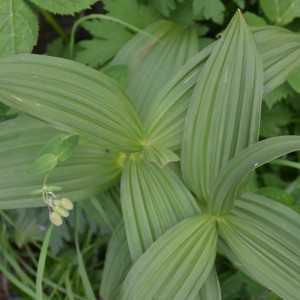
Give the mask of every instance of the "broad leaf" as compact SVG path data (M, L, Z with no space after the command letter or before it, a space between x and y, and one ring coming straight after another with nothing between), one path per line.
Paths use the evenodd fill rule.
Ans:
M148 114L145 123L147 139L150 144L160 144L172 149L179 149L182 139L183 125L187 109L193 90L205 63L214 48L219 43L216 42L200 52L188 61L173 78L167 83L159 94L155 99L151 110ZM288 77L300 64L300 35L279 27L271 26L263 26L265 27L254 28L252 31L258 47L258 50L262 58L264 71L264 94L266 94L271 90L285 81Z
M43 173L51 171L56 166L58 162L58 158L56 155L49 153L38 158L33 164L28 171L28 172L30 175L34 175Z
M41 0L29 0L33 3L42 8L55 14L73 14L81 10L90 8L91 5L98 1L99 0L74 0L70 1L58 0L49 0L45 1Z
M298 0L288 0L282 1L276 0L278 1L268 0L260 0L260 6L267 17L277 25L283 26L286 25L291 22L295 18L299 17L300 13L300 1Z
M211 184L230 159L247 146L257 141L259 132L260 109L261 105L263 84L263 75L261 62L257 52L255 41L240 12L237 12L228 26L224 34L212 52L203 70L195 88L187 114L182 149L182 171L185 182L201 201L207 201L211 188Z
M120 50L111 63L113 65L128 65L129 69L129 76L125 87L126 91L132 100L143 121L147 115L159 90L179 69L187 60L197 53L198 49L198 45L196 29L191 26L187 27L183 25L173 23L169 21L159 21L142 30L145 31L136 35Z
M35 45L37 41L38 33L38 25L36 17L25 2L21 0L8 1L10 0L2 0L0 6L0 33L1 39L0 52L0 56L5 56L20 53L30 53Z
M193 0L193 11L194 15L198 17L202 17L204 19L211 19L216 23L221 24L223 23L225 7L221 0L205 0L203 1Z
M126 277L123 287L122 295L121 299L156 299L160 300L171 299L177 300L186 299L195 299L204 283L207 279L213 268L216 252L217 230L214 218L207 214L201 214L185 220L173 227L160 237L138 260L133 266Z
M0 155L1 159L0 178L0 209L13 209L17 208L43 206L44 203L40 194L36 195L32 191L41 189L43 185L44 175L30 175L26 172L31 166L45 143L61 132L49 127L42 123L33 119L26 117L17 117L19 118L0 123L0 138L1 142ZM78 146L73 155L66 162L60 162L51 174L47 182L49 186L58 186L63 188L59 193L64 197L67 197L74 201L82 200L94 195L98 192L106 189L115 183L119 178L122 166L119 163L120 155L110 152L91 143L86 143Z
M255 169L264 164L287 153L300 150L300 136L283 136L281 137L274 137L256 143L248 147L235 156L226 166L218 176L211 186L213 187L209 199L208 204L213 214L218 214L225 215L233 208L236 198L240 195L241 189Z
M104 267L101 284L100 291L100 295L103 299L108 300L120 300L120 293L122 284L128 272L132 265L132 262L128 246L124 224L122 221L113 233L113 234L108 246Z
M220 300L222 299L220 287L218 277L215 269L213 269L210 274L207 278L205 282L201 288L200 293L199 291L198 297L195 298L195 300Z
M145 250L160 236L167 230L182 220L201 212L195 200L191 194L186 188L182 181L171 167L168 166L161 168L155 164L146 161L141 157L128 159L123 169L121 181L121 202L124 220L130 252L133 261L136 261Z
M299 294L300 284L299 280L300 272L299 237L297 242L292 241L285 237L285 235L277 232L277 226L274 228L272 223L265 221L263 226L252 217L251 220L233 216L227 216L224 220L219 222L219 229L221 236L226 242L234 254L238 259L242 265L253 278L260 283L273 291L277 294L285 299L296 299ZM285 223L289 223L288 218Z
M0 59L0 101L43 121L58 129L79 134L109 149L126 153L140 150L142 146L140 144L143 139L142 127L136 111L128 98L115 81L101 73L78 63L68 60L44 56L27 54L29 55L18 55Z

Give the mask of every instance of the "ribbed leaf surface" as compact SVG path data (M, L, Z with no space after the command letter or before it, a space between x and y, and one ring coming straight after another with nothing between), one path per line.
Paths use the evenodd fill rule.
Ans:
M260 283L273 291L284 299L298 299L300 287L300 283L299 279L300 273L300 256L299 251L300 243L295 243L284 236L284 234L277 233L277 228L273 226L272 222L268 223L267 219L263 227L256 219L249 220L239 217L231 216L227 216L225 220L219 223L219 231L222 237L231 249L242 265L253 278ZM286 220L287 225L290 222ZM293 243L293 247L289 246ZM274 216L276 220L276 215L272 215Z
M129 272L124 283L122 295L122 299L137 299L150 300L155 299L159 300L172 299L176 300L189 299L195 299L198 294L201 287L208 277L212 270L216 252L217 228L214 220L207 214L200 214L196 216L185 220L173 227L160 237L138 260L133 266Z
M120 300L120 292L122 284L132 264L132 262L128 246L124 224L123 221L116 229L112 236L112 237L108 246L105 262L102 278L100 290L100 294L102 299L109 300Z
M221 295L221 291L219 282L217 274L215 269L213 269L201 288L201 289L198 295L195 299L196 300L220 300L222 299Z
M271 138L258 142L246 148L230 161L219 175L213 184L213 188L209 198L208 204L211 210L215 214L220 214L225 215L231 210L237 197L249 175L258 167L272 160L290 152L300 150L300 136L284 136Z
M239 151L258 140L261 101L262 97L263 79L262 67L253 37L239 11L234 17L207 61L195 88L188 111L185 127L182 150L182 168L184 180L195 194L203 201L207 201L212 182L231 158L233 158Z
M0 59L0 101L14 108L24 112L45 122L56 128L66 131L77 133L86 137L106 148L122 152L134 152L141 149L140 143L143 138L141 123L136 111L127 96L113 80L99 72L75 62L63 59L38 55L17 55Z
M44 204L41 195L32 195L31 192L42 188L44 178L45 174L39 175L29 175L27 172L43 147L48 141L61 132L50 127L36 120L26 117L17 117L19 118L0 123L0 139L1 143L0 152L1 161L0 176L0 209L13 209L17 208L43 206ZM94 144L90 143L78 146L74 153L67 161L59 163L47 181L48 185L62 186L61 195L69 198L73 201L81 200L93 195L99 191L108 188L118 180L121 171L121 167L118 162L119 155L112 152L108 152Z
M147 115L155 97L160 89L178 70L187 60L197 53L198 49L198 42L196 30L194 27L177 24L169 21L159 21L143 29L144 32L138 34L129 41L119 52L113 60L111 64L126 64L129 68L129 77L125 87L126 91L135 105L142 119Z
M283 83L300 65L300 34L292 32L284 28L272 26L265 26L252 29L263 62L264 70L264 94L266 94L276 87Z
M217 41L197 54L184 65L171 81L166 84L159 95L155 98L153 106L146 119L145 124L147 139L151 144L161 144L172 149L179 149L182 139L183 126L189 102L197 80L201 73L205 63L214 48L218 43ZM288 77L300 64L299 60L300 54L300 35L279 27L271 26L265 26L252 29L253 35L263 62L264 76L264 94L268 93L269 91L285 81Z
M194 215L200 212L199 208L193 197L173 169L168 166L161 168L157 165L146 161L142 158L136 159L128 159L122 173L121 184L121 202L128 242L130 251L133 261L136 261L145 250L162 234L168 229L184 219Z

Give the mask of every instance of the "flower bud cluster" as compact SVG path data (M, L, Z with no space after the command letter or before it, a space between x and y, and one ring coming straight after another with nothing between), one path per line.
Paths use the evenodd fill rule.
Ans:
M66 198L63 198L59 200L52 200L50 214L49 213L49 218L52 223L57 226L60 226L62 223L62 217L68 217L69 215L69 211L73 209L73 204L70 200Z

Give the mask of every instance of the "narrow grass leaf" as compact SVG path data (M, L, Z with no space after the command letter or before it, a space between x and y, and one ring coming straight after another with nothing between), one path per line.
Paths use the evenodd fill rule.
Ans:
M84 263L82 255L80 248L78 236L78 229L80 226L79 221L80 223L79 216L79 210L77 206L75 209L75 231L74 229L75 237L75 245L76 249L78 266L79 270L80 278L81 278L86 297L90 300L96 300L94 293L91 286L91 283L88 276Z
M70 60L40 55L27 54L0 58L0 100L7 105L41 120L56 128L81 135L107 148L118 152L129 153L139 151L141 147L140 143L144 139L142 127L138 114L127 96L115 81L98 71Z
M160 235L183 219L190 217L200 212L199 207L191 193L187 189L182 181L178 176L173 169L168 166L161 168L155 164L146 161L141 157L137 158L129 158L123 170L121 180L121 202L124 220L130 252L133 261L136 261L140 256Z
M256 47L255 41L239 10L235 15L207 61L195 88L187 114L184 133L182 151L182 169L184 180L192 191L203 201L207 201L211 188L211 184L230 159L247 146L257 141L259 132L260 110L262 97L263 79L262 65Z
M44 297L43 288L43 278L45 267L47 256L49 243L52 235L54 225L50 225L46 233L41 250L40 254L37 268L36 283L36 299L40 299L43 300L48 299Z
M291 249L289 245L294 243L291 241L287 244L284 242L289 239L277 232L277 228L266 222L263 226L254 219L248 220L243 218L229 215L223 221L219 222L219 231L221 236L226 242L234 254L253 279L273 291L279 296L285 299L298 299L300 287L300 260L299 249L300 243L295 243Z
M212 186L213 188L208 203L209 207L213 214L217 214L226 215L234 206L235 201L241 192L241 189L249 177L255 169L262 165L287 153L300 150L300 136L284 136L280 137L276 137L261 141L249 146L234 157L226 166L216 179Z
M155 299L159 300L172 299L176 300L187 299L194 299L212 271L216 253L217 229L214 218L207 214L200 214L183 221L174 226L166 232L154 243L150 247L137 261L130 270L124 282L121 299L141 299L148 300Z
M21 116L17 118L0 123L0 138L1 142L0 155L1 159L0 180L0 209L12 209L30 207L43 206L44 204L40 193L36 194L31 192L42 189L44 178L44 174L34 175L30 175L26 172L31 166L42 148L46 143L61 132L31 118ZM119 179L122 166L119 160L122 155L104 149L93 143L80 143L71 157L66 162L60 162L48 178L47 186L58 186L62 188L58 193L74 201L85 199L112 186Z
M198 49L198 42L196 30L194 27L174 23L170 21L160 21L150 25L143 29L143 33L140 33L135 36L120 50L112 61L110 65L127 65L129 69L129 75L125 87L125 89L137 109L143 121L146 117L153 103L153 100L162 86L172 77L187 60L197 53Z

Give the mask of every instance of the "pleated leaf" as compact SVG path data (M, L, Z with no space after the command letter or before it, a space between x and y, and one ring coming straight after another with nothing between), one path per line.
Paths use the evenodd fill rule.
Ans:
M102 299L109 300L120 300L120 295L121 287L126 276L128 272L132 265L132 262L128 246L124 224L122 221L113 233L113 234L108 246L104 267L101 284L100 291L100 295Z
M181 179L172 168L168 166L161 168L157 165L146 161L141 157L127 160L122 173L121 182L121 202L124 220L130 252L133 261L136 261L145 250L161 235L167 230L182 220L200 212L199 208L192 195L187 189Z
M8 57L0 59L0 101L16 109L43 121L58 129L79 134L109 149L126 153L134 152L141 149L140 143L143 138L141 123L136 111L128 98L115 81L101 73L91 68L69 60L39 55L26 54Z
M1 140L0 155L1 159L0 164L0 209L11 209L27 207L35 207L44 205L41 195L34 195L32 191L42 189L45 174L37 175L29 175L27 171L31 166L42 148L48 141L61 132L50 127L38 121L28 117L17 117L19 118L0 123L0 142ZM122 167L119 162L120 155L112 152L108 152L104 149L93 143L86 143L78 146L72 156L66 161L57 163L58 165L51 174L47 182L49 186L55 186L62 187L60 195L67 197L74 201L85 199L113 185L119 178Z
M197 53L198 49L198 40L196 30L194 27L178 24L168 21L159 21L143 29L144 32L138 34L129 41L119 52L115 57L111 64L116 65L124 64L129 66L129 76L125 87L126 91L132 100L140 115L143 121L148 113L153 101L159 90L179 69L187 60Z
M217 274L215 269L213 269L201 288L201 289L198 295L195 299L196 300L220 300L222 299L220 286Z
M240 151L258 140L261 102L262 98L263 78L262 66L253 37L239 10L235 15L207 61L195 88L187 114L182 149L182 170L184 179L192 191L203 201L207 201L212 182L228 162Z
M200 214L183 221L173 227L160 237L138 260L133 266L126 277L123 287L122 295L121 299L139 299L150 300L155 299L159 300L172 299L176 300L189 299L194 299L198 295L199 291L211 272L213 268L216 252L217 228L214 219L208 214Z
M299 279L300 273L300 256L299 251L300 243L294 243L287 238L283 234L279 234L276 227L274 228L272 222L265 222L264 226L261 226L260 222L256 222L255 217L251 220L247 220L240 217L232 216L227 216L225 220L219 223L219 231L221 236L226 242L247 272L257 281L280 296L285 299L298 299L300 287L300 283ZM293 248L288 246L293 243ZM289 223L288 218L285 222ZM276 221L276 214L274 216Z
M300 136L283 136L281 137L276 137L258 142L246 148L230 161L212 184L212 190L209 199L208 204L213 214L217 214L226 215L233 207L236 199L241 191L241 189L255 169L264 164L287 153L300 150Z
M300 65L300 34L292 32L284 28L272 26L264 26L262 27L254 28L253 33L263 62L264 74L264 94L266 94L284 82Z
M148 142L154 144L161 144L172 149L179 149L182 139L183 126L189 102L197 80L201 73L204 65L212 51L219 41L217 41L200 52L187 62L174 77L174 78L165 85L160 93L155 99L151 111L149 112L145 121L145 128ZM271 26L252 28L253 35L263 62L264 76L264 94L266 94L271 90L285 81L291 73L295 71L300 64L300 35L283 28Z

